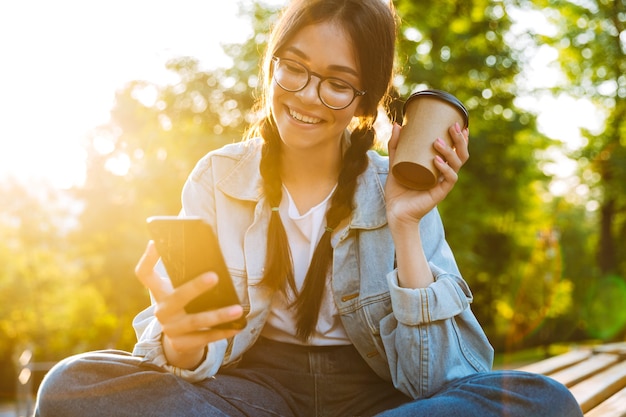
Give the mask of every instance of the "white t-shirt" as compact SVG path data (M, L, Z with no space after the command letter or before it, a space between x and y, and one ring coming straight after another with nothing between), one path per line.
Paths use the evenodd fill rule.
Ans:
M287 235L293 262L295 283L297 290L301 291L314 251L326 227L325 216L333 190L323 201L306 213L301 215L287 189L283 185L283 195L279 208L279 212ZM296 320L295 316L296 308L291 306L296 297L292 290L288 289L286 298L281 291L277 291L272 301L270 314L262 332L263 336L273 340L289 343L304 344L296 335ZM330 282L330 274L328 274L316 329L306 343L310 345L342 345L351 344L346 334L333 299Z

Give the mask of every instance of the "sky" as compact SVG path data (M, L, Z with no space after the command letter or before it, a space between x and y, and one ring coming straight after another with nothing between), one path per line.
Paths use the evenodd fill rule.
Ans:
M13 176L22 179L44 180L59 188L66 188L82 182L84 169L83 142L90 130L108 121L116 90L131 80L145 80L162 84L170 81L164 63L176 56L192 56L199 60L202 68L229 65L229 60L222 52L221 43L243 42L251 32L249 25L237 18L237 1L223 0L4 0L0 4L0 136L0 177ZM594 127L599 119L589 117L594 111L590 104L569 98L527 97L518 103L525 108L539 111L539 126L545 133L574 147L580 145L579 126ZM548 50L542 50L533 58L530 79L548 83L558 77L547 65L556 57ZM562 158L555 170L564 176L571 174L573 164Z

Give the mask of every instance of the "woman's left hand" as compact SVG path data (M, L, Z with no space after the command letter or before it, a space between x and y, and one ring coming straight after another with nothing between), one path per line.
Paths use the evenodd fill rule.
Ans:
M468 143L469 139L469 132L468 128L462 129L456 124L448 129L454 145L450 146L440 139L435 140L433 144L434 148L442 157L437 156L434 161L435 167L442 173L439 181L434 187L428 190L412 190L400 184L394 177L390 170L385 188L388 220L391 227L401 227L408 224L415 224L446 197L458 180L458 172L469 157ZM401 127L394 123L391 137L389 141L389 167L393 166L396 151Z

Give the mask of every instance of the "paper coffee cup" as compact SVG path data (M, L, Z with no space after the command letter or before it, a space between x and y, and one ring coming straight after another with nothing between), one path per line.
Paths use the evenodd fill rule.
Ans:
M449 128L458 122L462 129L468 127L469 121L469 114L464 105L454 95L438 90L423 90L412 94L405 102L403 111L404 117L394 161L392 172L397 181L409 188L417 190L425 190L433 187L438 183L439 173L434 164L434 159L437 153L433 146L436 139L440 138L452 146L453 141L448 132Z

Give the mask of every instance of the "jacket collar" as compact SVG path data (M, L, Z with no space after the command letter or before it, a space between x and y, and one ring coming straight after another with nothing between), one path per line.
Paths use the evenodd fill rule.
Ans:
M228 146L218 152L216 158L225 159L228 164L223 176L216 178L216 182L217 186L222 192L231 197L240 200L258 202L263 195L263 184L259 169L263 142L261 138L256 138ZM220 163L216 160L215 164Z
M350 224L352 228L373 229L384 226L387 222L384 188L388 174L388 159L372 150L368 152L368 164L366 169L357 179L357 186L354 199L355 207Z

